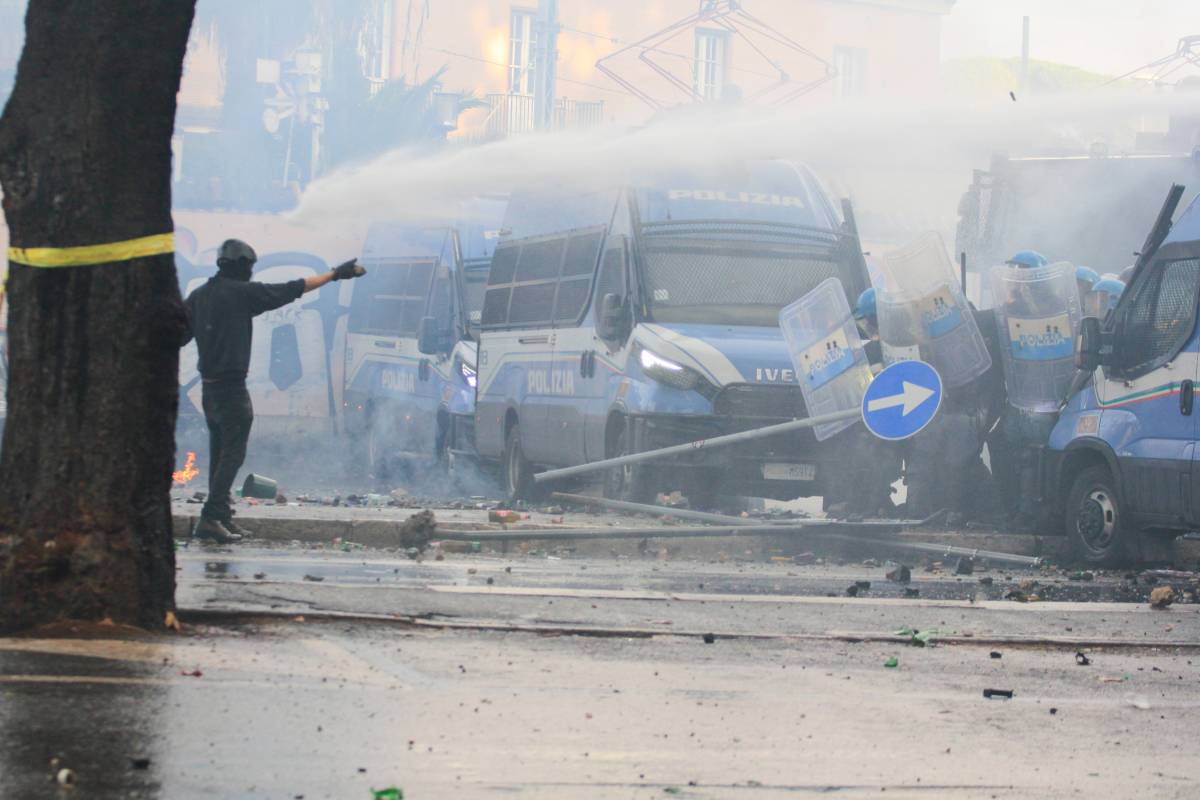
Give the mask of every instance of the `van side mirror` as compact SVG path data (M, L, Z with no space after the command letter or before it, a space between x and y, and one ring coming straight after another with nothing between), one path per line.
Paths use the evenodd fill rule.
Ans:
M614 293L607 293L602 297L598 310L596 324L597 335L602 339L608 341L614 341L624 338L628 327L629 309L622 297Z
M421 354L428 355L437 355L443 350L444 338L439 328L437 319L433 317L423 317L420 321L418 331L418 349Z
M1085 317L1081 322L1079 335L1080 339L1076 355L1076 365L1079 370L1092 373L1096 368L1105 364L1107 360L1103 348L1103 337L1100 320L1095 317Z

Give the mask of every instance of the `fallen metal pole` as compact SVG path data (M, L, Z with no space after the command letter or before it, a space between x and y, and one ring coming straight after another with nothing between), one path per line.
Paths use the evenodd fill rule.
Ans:
M773 520L764 520L736 517L720 514L603 498L568 493L554 492L553 498L573 503L619 510L729 525L750 526L766 524L778 526L805 527L822 527L841 526L894 528L920 526L926 520L863 520L855 521L833 520L825 518Z
M941 555L965 557L1032 567L1042 566L1043 558L954 546L920 542L912 542L865 538L858 538L830 532L818 532L822 537L856 543L871 542L906 550Z
M861 410L856 408L819 416L794 420L765 427L667 447L539 473L532 476L537 483L639 462L654 460L675 455L690 453L705 449L719 447L830 423L861 417Z
M436 541L495 542L531 540L552 541L574 541L604 539L658 539L756 535L808 534L860 544L870 544L902 550L947 555L964 556L1017 565L1036 567L1042 564L1041 558L918 542L908 542L867 537L860 538L822 531L817 525L767 525L755 524L694 527L608 528L564 529L528 529L484 532L458 531L434 534L431 538ZM854 524L827 522L823 527L838 527Z

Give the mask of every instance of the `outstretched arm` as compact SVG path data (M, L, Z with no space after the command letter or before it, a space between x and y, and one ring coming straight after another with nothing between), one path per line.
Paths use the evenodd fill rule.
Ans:
M357 264L356 258L339 265L329 272L315 276L305 278L305 292L316 290L326 285L332 281L356 278L366 274L366 270Z

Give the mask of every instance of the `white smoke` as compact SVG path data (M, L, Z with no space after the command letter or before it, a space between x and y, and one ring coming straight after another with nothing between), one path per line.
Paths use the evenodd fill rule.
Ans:
M981 103L849 102L821 108L767 111L723 107L693 109L665 116L637 129L604 128L523 136L477 146L450 146L437 151L396 150L364 164L343 169L310 184L293 216L298 223L312 224L379 218L425 220L435 216L453 217L463 199L483 194L566 185L578 190L622 184L630 177L661 169L701 169L726 161L767 158L795 158L824 173L851 170L859 176L903 170L948 171L984 167L993 151L1024 151L1050 140L1083 152L1099 131L1109 131L1148 116L1162 117L1189 107L1187 94L1091 92Z

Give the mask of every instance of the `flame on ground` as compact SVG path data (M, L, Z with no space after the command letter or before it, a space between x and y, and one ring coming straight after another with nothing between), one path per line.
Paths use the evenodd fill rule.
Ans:
M176 485L186 485L199 474L199 470L195 468L196 456L195 452L188 452L183 470L173 472L173 480Z

